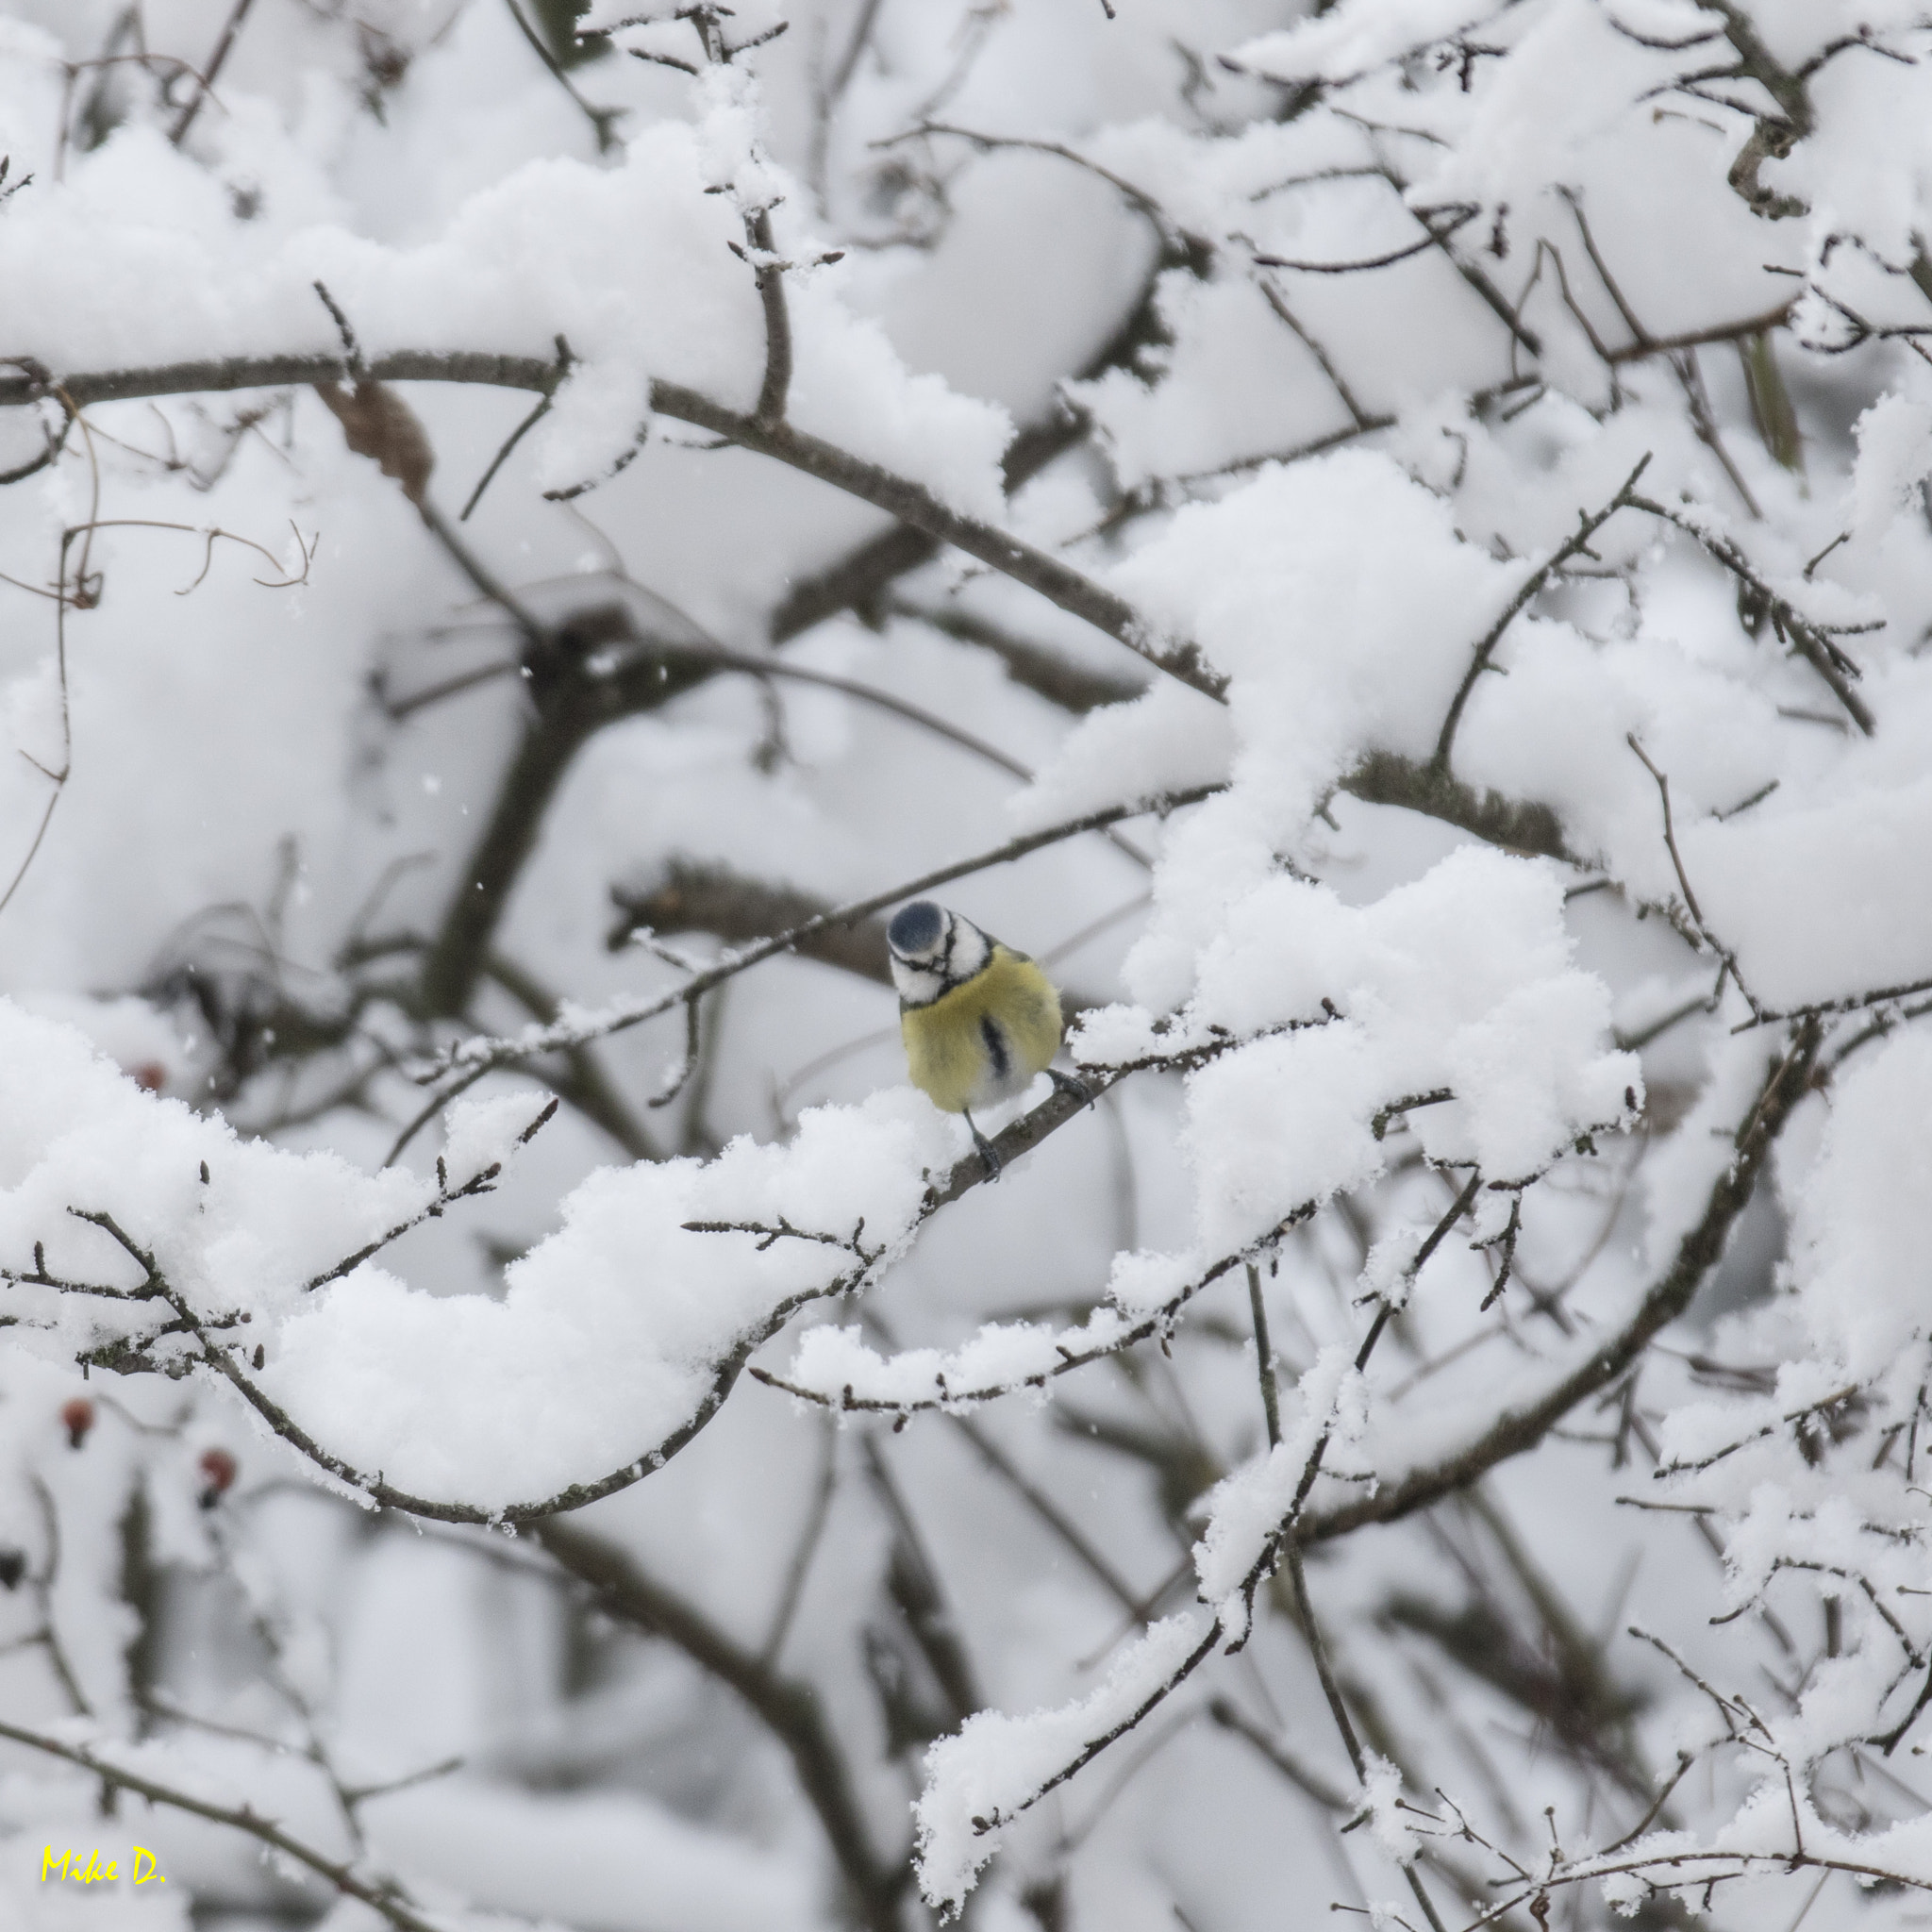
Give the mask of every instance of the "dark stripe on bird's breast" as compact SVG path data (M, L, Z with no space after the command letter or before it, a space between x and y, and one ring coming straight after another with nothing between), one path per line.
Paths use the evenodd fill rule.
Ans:
M1008 1074L1011 1065L1011 1053L1003 1029L991 1015L983 1015L980 1022L980 1032L987 1048L996 1080L1004 1080Z

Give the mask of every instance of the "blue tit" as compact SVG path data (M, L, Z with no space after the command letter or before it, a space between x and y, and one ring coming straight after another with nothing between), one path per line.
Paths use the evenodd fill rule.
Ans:
M930 901L919 900L901 908L889 925L887 937L893 980L900 996L901 1026L912 1082L943 1110L963 1114L991 1178L999 1174L999 1158L970 1111L1017 1095L1042 1072L1085 1101L1092 1098L1084 1086L1049 1066L1061 1042L1063 1026L1058 991L1033 959L989 936L969 920Z

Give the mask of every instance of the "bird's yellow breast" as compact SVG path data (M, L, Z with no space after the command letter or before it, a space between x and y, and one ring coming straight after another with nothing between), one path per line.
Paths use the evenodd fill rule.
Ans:
M1058 991L1037 963L996 941L986 967L926 1006L902 1008L901 1022L911 1080L945 1111L963 1111L1018 1094L1050 1063L1061 1041L1062 1021Z

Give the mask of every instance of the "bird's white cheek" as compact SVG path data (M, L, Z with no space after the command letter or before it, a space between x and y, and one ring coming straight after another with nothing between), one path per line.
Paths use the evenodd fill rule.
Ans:
M909 965L895 958L891 962L891 972L895 988L901 998L915 1006L930 1003L941 990L939 975L928 969Z

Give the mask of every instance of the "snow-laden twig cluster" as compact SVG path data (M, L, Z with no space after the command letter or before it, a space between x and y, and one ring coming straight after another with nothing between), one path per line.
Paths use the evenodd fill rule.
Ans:
M1927 1522L1932 903L1914 884L1932 836L1932 338L1926 20L1884 0L1582 0L1070 10L831 5L454 11L232 8L206 46L161 47L140 17L20 3L0 25L1 590L25 615L0 649L6 963L0 1033L0 1647L14 1745L272 1850L291 1874L420 1932L450 1888L442 1770L521 1846L556 1845L536 1793L594 1782L661 1688L625 1705L590 1611L725 1691L789 1778L632 1768L600 1798L689 1880L654 1932L849 1921L897 1932L990 1885L1003 1915L1234 1928L1289 1881L1296 1916L1332 1902L1310 1857L1272 1867L1274 1778L1314 1802L1350 1908L1435 1931L1612 1908L1674 1919L1826 1879L1932 1887L1910 1758L1932 1694ZM994 1124L990 1158L900 1077L877 915L937 891L1063 975L1091 1112L1061 1090ZM438 1526L448 1628L489 1574L571 1660L543 1695L399 1754L375 1657L407 1641L390 1515ZM198 1591L240 1607L258 1658L225 1687L192 1676ZM138 545L144 529L203 534L192 598ZM351 1617L301 1551L325 1519L362 1596ZM280 1755L292 1823L234 1795ZM551 1910L503 1874L468 1884L479 1906ZM270 561L242 603L221 536ZM557 1909L624 1926L630 1905L586 1893Z

